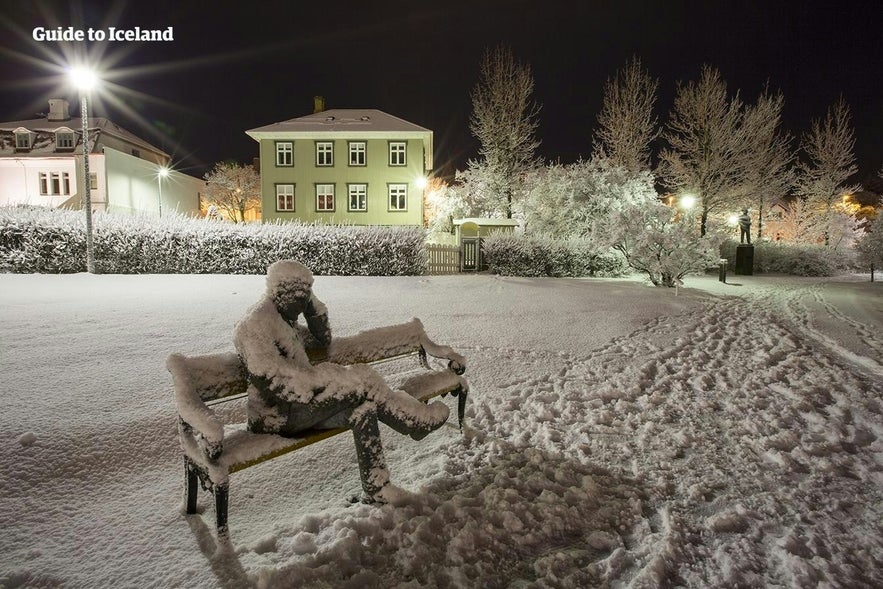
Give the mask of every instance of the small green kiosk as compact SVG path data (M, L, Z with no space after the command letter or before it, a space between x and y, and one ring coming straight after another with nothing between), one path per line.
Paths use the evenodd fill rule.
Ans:
M512 219L486 218L465 218L453 220L460 251L460 272L481 271L486 269L481 250L481 240L494 232L513 232L518 222Z

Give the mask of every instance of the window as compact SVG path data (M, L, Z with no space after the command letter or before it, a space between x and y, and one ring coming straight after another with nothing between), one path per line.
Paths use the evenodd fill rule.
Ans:
M49 173L39 173L39 189L42 196L47 196L70 195L70 174L66 172L53 172Z
M276 184L276 210L282 212L291 212L295 211L294 196L294 184Z
M15 132L15 142L16 149L30 149L32 145L31 144L31 133L26 131L22 132Z
M289 142L276 142L276 166L293 166L293 143Z
M98 188L98 177L97 173L90 173L90 190L97 190Z
M363 212L367 210L367 184L348 184L348 211L359 211Z
M349 166L366 166L366 142L351 142L349 145Z
M69 131L58 131L56 134L56 148L59 150L69 150L74 148L74 133Z
M316 142L316 166L333 166L333 142Z
M404 142L389 142L389 166L406 166L406 150L407 144Z
M316 208L317 212L332 212L335 210L334 203L334 184L316 184Z
M407 211L407 184L389 184L389 211Z

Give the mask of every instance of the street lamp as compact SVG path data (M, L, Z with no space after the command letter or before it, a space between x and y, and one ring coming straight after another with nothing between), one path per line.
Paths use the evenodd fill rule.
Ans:
M69 78L73 86L78 89L81 108L83 148L84 205L86 216L86 260L87 272L95 274L91 201L91 183L89 167L89 156L88 117L87 94L97 86L98 78L94 71L84 67L76 67L69 70Z
M169 171L168 167L164 166L160 166L158 170L157 176L158 190L158 204L159 216L162 217L162 180L169 175Z

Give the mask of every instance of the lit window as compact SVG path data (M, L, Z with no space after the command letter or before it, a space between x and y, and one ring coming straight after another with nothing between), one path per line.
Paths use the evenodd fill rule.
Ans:
M367 211L367 184L350 184L348 187L348 195L349 211Z
M406 152L407 144L404 142L389 142L389 166L406 166Z
M61 182L62 194L67 195L71 194L70 187L70 174L66 172L63 172Z
M389 211L403 211L407 210L407 184L389 184Z
M278 184L276 187L277 211L285 211L292 212L295 210L294 199L294 184Z
M366 166L366 142L351 142L349 145L349 166Z
M67 131L60 131L56 133L56 145L57 149L62 150L66 150L73 149L74 145L74 133Z
M333 142L316 142L316 166L333 166Z
M31 133L26 131L24 132L15 132L15 141L16 149L30 149L32 145L31 144Z
M293 143L289 142L278 142L276 145L276 166L293 166Z
M316 210L319 212L332 212L335 210L334 203L334 184L316 184Z
M44 173L39 173L39 179L40 195L50 195L49 189L48 174Z

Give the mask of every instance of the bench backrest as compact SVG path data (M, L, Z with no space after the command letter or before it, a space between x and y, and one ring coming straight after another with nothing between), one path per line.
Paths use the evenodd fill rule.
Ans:
M238 355L231 352L196 356L186 356L179 354L171 354L166 363L180 397L191 398L196 394L203 402L246 393L248 385L247 374Z

